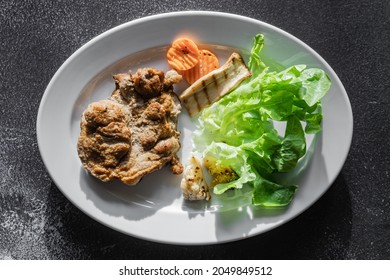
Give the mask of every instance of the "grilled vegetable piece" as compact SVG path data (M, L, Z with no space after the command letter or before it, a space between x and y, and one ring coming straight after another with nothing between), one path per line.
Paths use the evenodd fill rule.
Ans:
M167 53L167 60L170 65L174 69L178 71L182 71L190 69L197 65L199 61L198 59L199 55L199 50L196 44L191 40L187 38L179 38L173 42Z
M181 94L180 99L186 108L190 116L193 117L201 111L201 110L215 102L238 86L243 80L251 75L242 58L238 53L233 53L225 64L221 67L209 73L196 81Z
M213 178L210 184L211 188L218 184L227 183L235 180L238 179L238 175L236 173L230 166L226 166L221 164L217 164L217 159L209 155L207 155L204 159L204 164L206 168L210 174Z
M197 80L210 72L218 68L219 68L219 62L217 57L211 52L207 50L199 50L199 56L198 58L199 62L191 69L184 71L179 72L190 85L194 83Z
M181 182L181 189L185 200L191 200L189 201L198 200L209 200L211 197L208 187L204 179L203 173L200 161L196 157L192 156L189 160L184 171L184 175Z

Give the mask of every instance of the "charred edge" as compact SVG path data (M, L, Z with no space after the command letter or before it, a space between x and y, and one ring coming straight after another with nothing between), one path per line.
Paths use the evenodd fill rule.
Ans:
M208 94L207 89L207 85L205 81L206 80L202 80L202 84L203 90L206 94L207 96Z
M223 71L224 79L227 80L228 78L228 74L226 70Z
M207 91L207 87L204 87L204 94L207 100L208 105L211 105L212 101L211 102L210 97ZM216 83L216 81L215 76L214 75L212 76Z
M219 85L218 83L218 80L216 76L217 75L212 75L213 81L217 89Z
M202 80L202 84L204 95L206 96L208 104L210 105L211 103L211 101L210 101L208 92L207 85L205 81L206 80ZM199 112L200 110L200 106L198 106Z
M180 98L178 99L184 103L184 104L188 104L189 100L188 102L188 98Z
M197 107L197 111L200 112L201 111L201 107L198 100L197 95L198 94L194 94L193 97L196 103Z

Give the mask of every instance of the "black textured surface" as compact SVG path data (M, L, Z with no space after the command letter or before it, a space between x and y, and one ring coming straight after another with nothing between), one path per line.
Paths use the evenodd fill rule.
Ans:
M390 1L301 1L154 1L11 1L0 1L0 97L1 111L0 134L0 259L181 259L226 259L390 259L390 151L388 142L390 138L390 51ZM144 241L121 234L103 226L83 214L62 195L47 174L38 151L35 128L39 102L47 85L55 72L72 53L95 36L119 24L148 15L179 10L208 10L228 12L255 18L270 23L291 33L308 44L327 60L339 76L348 92L354 114L354 136L349 156L339 176L326 194L313 206L297 218L270 232L238 242L206 246L173 246Z

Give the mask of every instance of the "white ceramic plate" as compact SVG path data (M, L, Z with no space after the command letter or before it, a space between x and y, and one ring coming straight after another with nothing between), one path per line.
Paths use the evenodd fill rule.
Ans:
M295 37L271 25L247 17L215 12L177 12L142 18L116 27L93 39L73 54L60 68L52 79L45 92L40 105L37 121L37 134L39 147L44 164L57 186L74 205L96 220L118 231L144 239L175 244L204 244L231 241L259 234L279 226L298 215L310 206L328 189L342 168L350 147L353 127L351 107L344 87L330 66L313 50ZM213 198L209 204L183 202L179 185L182 177L171 175L166 168L146 176L136 187L129 187L117 182L102 183L88 175L82 167L76 149L81 114L90 102L107 98L114 88L112 74L145 66L151 66L165 70L169 69L165 59L165 50L175 37L185 34L213 49L224 60L234 48L245 56L251 48L253 36L263 32L267 41L262 53L284 65L303 64L324 69L333 81L332 87L323 101L323 131L317 138L310 152L312 159L305 162L306 166L294 179L299 185L299 190L290 206L285 209L270 210L252 208L245 193L239 200L231 200L229 195L221 198ZM179 154L183 162L187 161L191 148L191 133L194 127L184 108L180 117L179 128L182 132L182 148Z

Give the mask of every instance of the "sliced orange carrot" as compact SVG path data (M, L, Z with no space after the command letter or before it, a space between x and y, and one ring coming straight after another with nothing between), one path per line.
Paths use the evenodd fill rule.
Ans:
M203 76L216 69L219 68L219 62L217 57L211 52L207 50L200 50L198 60L200 61L194 67L188 70L184 71L180 71L180 73L189 84L192 84L197 80Z
M201 50L199 53L199 67L200 75L203 76L216 69L219 68L219 62L217 57L211 52L207 50Z
M190 69L194 67L198 62L199 50L196 44L191 40L187 38L179 38L173 42L167 53L167 59L172 68L178 71L182 71Z

